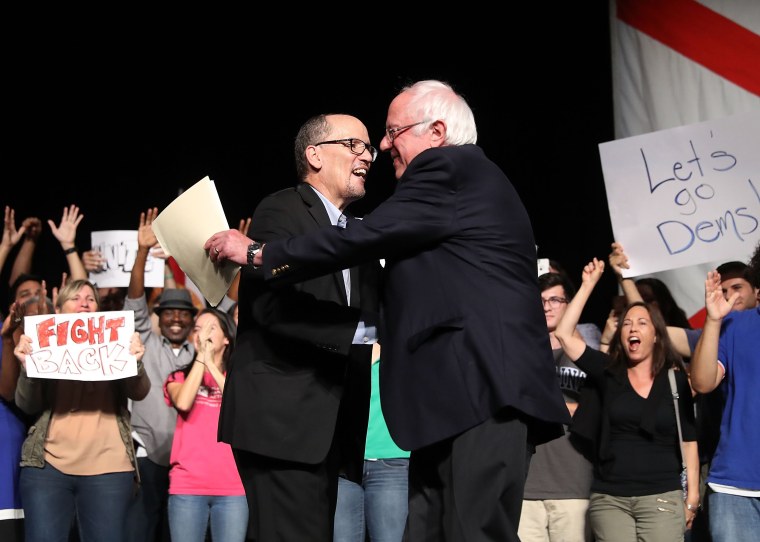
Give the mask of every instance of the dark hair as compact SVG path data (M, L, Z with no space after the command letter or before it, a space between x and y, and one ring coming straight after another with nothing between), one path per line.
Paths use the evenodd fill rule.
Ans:
M11 303L16 300L16 293L20 285L24 282L29 281L33 281L37 282L41 284L43 279L40 275L25 273L21 273L14 281L10 287L10 291L9 300Z
M575 282L570 276L570 275L559 261L553 259L549 259L549 265L550 269L555 269L552 271L561 275L566 279L567 283L571 285L573 292L577 291L577 287Z
M573 284L566 274L551 272L542 274L538 277L538 281L540 292L541 292L558 285L563 287L565 297L569 302L574 296L576 292Z
M196 322L201 315L207 314L211 314L216 317L225 336L229 342L223 354L223 361L225 370L229 370L229 361L235 346L235 341L237 328L232 317L228 313L212 307L208 307L201 310L195 318ZM194 362L194 360L180 370L187 376Z
M331 127L326 114L319 114L310 118L301 126L295 139L294 154L297 176L300 181L305 180L309 169L309 164L305 155L305 151L307 147L324 139L331 132Z
M650 304L655 303L665 321L666 325L671 326L691 329L691 325L685 312L676 302L671 292L665 283L659 279L651 277L647 277L636 280L636 285L646 285L650 287L654 296L653 300L644 299L644 301Z
M717 267L716 270L721 276L721 281L737 278L740 278L745 280L751 284L751 278L750 267L746 263L739 261L730 261L722 264Z
M674 348L670 340L665 321L660 311L645 302L637 301L627 305L620 315L617 328L610 344L609 354L610 358L610 367L621 366L625 368L629 367L627 354L622 344L622 324L629 312L636 307L644 307L648 312L654 328L656 340L654 344L652 370L652 376L656 376L662 371L674 367L686 372L684 361Z

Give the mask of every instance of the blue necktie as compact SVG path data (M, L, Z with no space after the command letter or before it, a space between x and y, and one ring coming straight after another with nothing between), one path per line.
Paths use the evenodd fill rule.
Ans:
M350 273L349 269L342 270L346 292L346 295L348 304L350 305L351 282ZM337 226L341 228L346 228L347 224L347 217L342 213L338 218L337 222Z

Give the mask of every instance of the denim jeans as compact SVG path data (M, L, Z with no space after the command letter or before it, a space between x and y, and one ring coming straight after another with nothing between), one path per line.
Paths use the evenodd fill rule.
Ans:
M204 542L210 519L211 539L215 541L234 542L245 542L248 522L248 506L245 496L168 495L168 509L169 523L172 540L183 542Z
M127 542L169 542L170 538L167 514L167 501L169 482L169 467L156 464L147 457L139 457L137 460L141 478L141 485L137 493L132 499L128 512L127 531L126 538Z
M710 532L713 542L733 542L747 540L756 540L760 529L760 498L741 496L715 492L709 489L707 499L709 503L708 507Z
M337 506L335 516L334 542L364 542L366 529L372 542L401 542L407 517L408 503L408 458L396 458L392 459L364 460L362 486L342 478L339 479Z
M22 467L20 477L20 490L24 505L26 542L67 542L75 516L79 527L79 538L80 542L123 541L127 511L134 487L134 472L124 472L87 476L66 475L47 463L43 468Z

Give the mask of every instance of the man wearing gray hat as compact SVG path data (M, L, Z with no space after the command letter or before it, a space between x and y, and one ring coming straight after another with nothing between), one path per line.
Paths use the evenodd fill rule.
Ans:
M151 225L158 209L153 208L141 214L138 232L138 245L137 254L131 274L124 310L134 310L135 330L139 332L145 348L143 362L151 382L151 388L146 398L132 404L132 423L142 484L131 506L128 521L128 540L132 542L169 541L167 511L169 461L177 411L164 403L163 384L170 373L192 362L195 355L194 347L188 338L194 326L194 318L198 311L188 290L165 288L153 310L158 315L160 334L154 333L144 287L145 268L149 250L158 243Z

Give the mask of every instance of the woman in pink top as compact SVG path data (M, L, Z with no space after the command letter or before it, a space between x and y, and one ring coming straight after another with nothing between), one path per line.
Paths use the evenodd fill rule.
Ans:
M248 509L244 491L229 444L217 442L217 429L226 373L226 365L234 348L235 326L230 316L216 309L208 308L201 311L196 319L194 334L197 357L190 365L169 375L164 387L166 403L179 411L173 440L170 463L170 478L168 510L171 539L186 542L203 542L210 521L212 539L232 542L245 540L248 518Z

